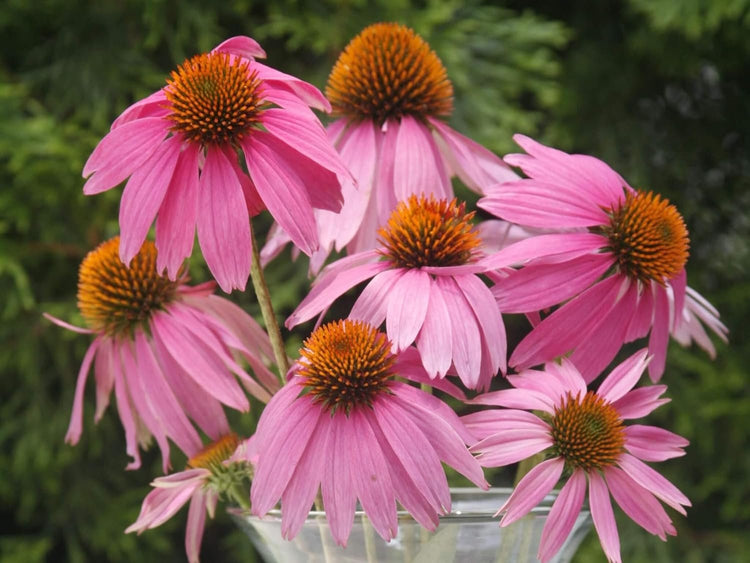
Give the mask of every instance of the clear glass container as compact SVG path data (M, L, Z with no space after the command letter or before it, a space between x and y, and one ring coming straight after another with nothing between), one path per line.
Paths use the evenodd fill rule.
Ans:
M300 533L291 541L281 538L280 511L271 511L263 519L238 511L233 513L234 518L246 533L266 563L353 563L357 562L378 563L477 563L506 562L518 563L535 562L542 530L556 495L551 493L525 517L508 527L499 528L499 519L493 516L511 494L512 489L495 488L485 491L473 488L453 488L452 492L452 511L442 518L435 532L426 531L407 512L399 512L397 537L387 543L381 538L361 511L356 512L352 529L346 549L336 545L331 535L323 512L311 511ZM571 533L552 562L565 563L570 560L591 526L590 513L584 509L578 517Z

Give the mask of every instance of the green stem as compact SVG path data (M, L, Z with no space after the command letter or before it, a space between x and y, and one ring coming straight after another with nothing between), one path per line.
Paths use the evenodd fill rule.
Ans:
M260 307L266 329L274 352L275 360L279 370L279 376L282 386L285 384L285 380L286 374L289 369L289 365L283 342L279 325L274 312L268 288L260 262L260 258L256 238L251 224L250 228L252 244L251 278L253 285Z

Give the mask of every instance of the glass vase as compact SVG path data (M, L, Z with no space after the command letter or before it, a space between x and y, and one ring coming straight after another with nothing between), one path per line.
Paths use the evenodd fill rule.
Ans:
M512 489L496 488L485 491L473 488L452 488L452 511L440 519L440 524L434 532L425 531L407 512L399 512L397 536L388 543L379 536L363 512L357 510L346 549L336 545L331 535L323 512L311 511L300 533L291 541L281 538L280 511L272 511L262 518L239 512L232 514L240 527L246 532L265 563L389 563L433 563L468 562L475 563L508 562L518 563L535 562L542 530L556 495L551 493L530 514L508 527L499 528L499 519L493 516L511 494ZM564 563L570 560L591 526L590 513L584 510L578 517L572 531L552 562Z

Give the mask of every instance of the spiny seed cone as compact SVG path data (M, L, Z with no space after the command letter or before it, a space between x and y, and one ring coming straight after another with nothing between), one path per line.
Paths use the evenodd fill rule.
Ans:
M155 311L161 309L174 298L178 283L158 274L156 270L156 248L152 242L146 241L129 266L124 266L119 257L119 236L105 242L86 255L79 269L78 298L78 306L89 327L93 330L111 335L131 334L133 329L145 323Z
M335 114L358 120L370 119L380 124L391 118L399 119L407 115L419 118L448 115L452 112L453 88L441 61L424 40L408 27L394 23L379 23L367 27L348 44L333 67L329 77L326 93Z

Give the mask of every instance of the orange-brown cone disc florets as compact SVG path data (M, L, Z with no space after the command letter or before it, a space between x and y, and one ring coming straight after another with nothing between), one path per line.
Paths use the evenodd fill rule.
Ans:
M188 460L187 466L194 469L199 468L210 469L219 466L233 454L239 445L239 437L234 433L230 433L209 444Z
M423 197L411 196L407 202L400 202L391 215L387 224L377 232L386 251L385 256L395 267L416 268L424 266L432 266L441 267L463 265L475 259L480 240L471 221L475 212L466 212L464 203L458 204L456 198L451 201Z
M626 275L645 283L652 281L662 284L682 271L689 255L689 239L686 226L676 207L652 192L628 192L624 203L610 212L610 225L602 230L609 239L611 251L615 254L619 267Z
M86 255L79 269L78 298L78 306L90 329L111 335L132 334L132 330L149 319L151 314L173 299L178 283L158 274L156 268L156 248L152 242L146 241L141 249L131 262L130 267L125 266L120 260L118 253L119 247L119 236L105 242Z
M255 72L249 70L249 62L225 53L209 53L195 56L185 62L172 72L165 91L171 111L167 118L173 122L172 131L181 133L189 140L203 145L228 143L242 139L252 127L258 124L264 103L260 90L260 81Z
M590 391L582 398L569 395L563 405L555 409L555 413L550 422L554 452L565 459L566 465L572 469L581 468L588 471L613 465L624 451L625 435L625 428L617 410L600 396Z
M408 115L419 117L449 115L452 110L453 89L443 64L426 42L408 27L394 23L379 23L367 27L348 44L340 56L331 72L326 89L326 94L331 103L334 113L359 120L371 119L378 123Z
M396 358L390 352L391 344L383 333L365 322L346 319L326 324L315 330L304 342L298 375L304 377L306 390L320 403L332 412L341 409L348 414L354 407L369 406L380 393L387 392L387 382L394 375L391 370Z

